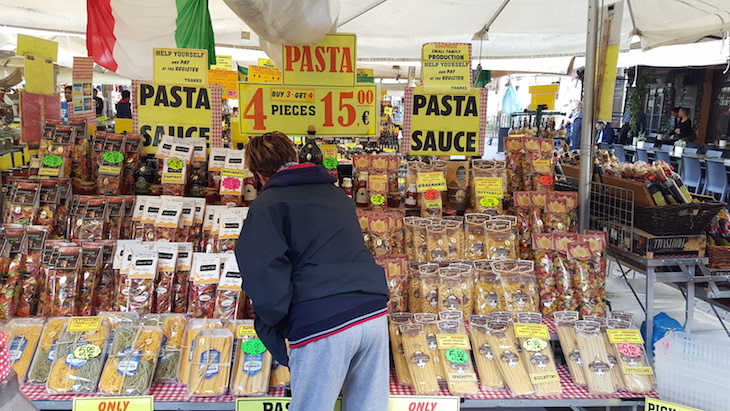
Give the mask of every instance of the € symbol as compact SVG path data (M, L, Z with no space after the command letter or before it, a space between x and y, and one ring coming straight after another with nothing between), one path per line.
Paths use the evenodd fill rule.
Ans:
M364 113L363 111L362 119L364 124L367 125L369 124L369 111L365 111Z

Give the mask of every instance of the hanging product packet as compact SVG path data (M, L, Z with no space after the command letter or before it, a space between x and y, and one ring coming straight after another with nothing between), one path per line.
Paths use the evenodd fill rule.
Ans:
M0 259L0 318L8 318L16 315L17 299L17 291L20 285L25 270L25 258L24 256L27 252L27 246L25 229L22 225L8 224L4 224L5 242Z
M209 186L219 191L222 178L221 173L226 163L226 157L229 149L224 148L210 148L210 153L208 159L208 180Z
M159 211L156 215L154 226L155 232L154 241L173 242L179 241L181 232L179 229L182 220L183 202L182 197L177 197L163 196L161 200Z
M486 255L485 240L486 240L484 223L490 218L488 215L482 214L465 214L465 226L464 257L469 260L484 259Z
M159 314L172 313L174 308L175 298L174 285L176 274L178 254L179 247L177 243L159 242L155 242L153 247L158 256L157 269L154 292L154 312Z
M590 265L590 277L595 278L599 294L601 300L606 301L606 288L607 266L607 256L608 232L600 231L585 230L584 234L581 238L585 241L588 241L591 253L591 257L589 261ZM600 314L600 308L597 314Z
M36 218L36 213L39 203L41 187L40 183L18 183L15 187L15 192L10 196L11 200L9 204L4 223L13 223L25 225L31 225Z
M227 203L232 203L239 207L242 203L242 197L245 177L246 177L244 160L245 154L245 150L235 150L229 149L226 155L225 163L221 172L221 181L220 192L222 202Z
M122 194L123 174L125 157L122 151L123 147L124 136L120 134L114 134L108 133L104 145L104 150L101 156L101 159L98 164L97 191L98 195L118 195Z
M236 344L235 357L231 379L231 393L236 396L265 396L268 390L273 359L271 354L266 348L256 334L252 320L242 320L233 322L236 336Z
M137 239L131 240L117 240L112 259L112 270L114 277L114 285L115 287L113 309L109 311L119 311L130 312L126 309L127 305L127 295L129 291L128 277L128 260L131 260L131 250L134 248L147 248ZM126 271L121 269L123 266L127 267Z
M187 242L188 241L192 241L193 235L193 228L195 221L195 198L185 197L182 200L182 206L181 221L179 228L181 231L178 236L179 241Z
M125 196L117 196L111 197L107 197L107 214L108 218L105 222L104 231L102 237L97 240L106 239L119 239L122 231L122 226L126 216L124 215L125 205Z
M175 141L175 137L167 135L161 135L157 148L155 156L158 160L158 165L157 169L158 173L158 178L159 176L161 180L164 164L164 160L170 157L172 152L172 147Z
M82 247L63 246L58 248L58 254L55 260L51 262L48 284L47 286L50 294L53 298L51 309L49 314L54 317L61 316L69 316L76 315L78 311L77 300L80 286L79 281L82 258L81 260Z
M140 238L144 241L154 241L156 237L156 229L155 224L162 205L163 200L158 197L150 197L145 200L144 209L141 220L142 228L142 235Z
M195 198L194 201L195 204L194 221L191 237L188 241L192 241L196 250L202 251L203 237L203 228L206 215L206 198Z
M107 360L99 381L99 392L103 394L120 396L141 395L148 395L164 338L163 330L157 326L123 326L116 331Z
M501 281L499 277L492 268L490 260L476 260L474 263L476 274L476 282L475 295L474 312L479 315L485 316L492 312L504 310L504 300L502 293Z
M39 171L39 175L43 176L62 177L71 177L72 164L71 153L74 145L75 133L74 127L70 125L55 125L51 145L47 148L47 152L43 156L42 165Z
M131 245L124 248L124 257L120 271L121 276L124 280L120 281L121 291L119 297L119 310L125 312L135 312L142 316L152 312L154 293L155 280L157 269L158 257L157 252L149 249L147 245Z
M600 266L600 257L594 258L591 253L590 243L586 241L578 241L567 244L567 256L571 263L571 270L572 278L576 299L579 305L582 316L591 315L605 316L606 310L606 304L603 298L605 294L603 286L604 281L592 266Z
M546 207L548 192L530 192L530 201L531 205L528 217L531 232L538 233L548 232L545 224L543 215Z
M559 303L557 307L559 310L576 311L580 309L580 302L578 292L574 286L574 281L573 268L574 262L569 259L568 254L568 245L578 239L577 234L567 233L553 233L553 249L555 250L554 259L554 273Z
M59 224L57 210L60 196L59 187L59 182L56 180L43 180L39 183L41 184L40 191L39 207L35 214L33 224L46 226L53 230Z
M502 295L504 299L505 308L513 313L524 312L533 312L538 309L539 299L535 282L533 263L532 261L516 260L493 260L491 263L492 268L500 277L502 288Z
M76 314L82 316L93 316L96 312L96 304L98 300L97 291L100 279L103 254L103 244L95 242L82 242L82 257L79 282L79 289Z
M547 327L542 324L542 315L538 313L524 312L518 314L518 321L514 324L516 337L518 337L521 349L521 354L531 380L535 389L535 396L557 396L562 395L561 380L557 371L555 359L549 343L549 333Z
M139 195L135 197L131 218L132 230L130 238L135 239L142 240L144 231L143 228L142 219L144 214L146 201L150 198L155 198L157 197Z
M207 142L206 138L187 138L192 144L193 148L193 152L191 161L191 165L195 168L204 168L208 161L208 155L206 154L207 148Z
M388 312L403 312L408 310L408 292L407 288L408 276L408 261L407 256L401 255L393 255L395 256L376 257L375 262L379 265L384 268L390 294L390 298L388 302Z
M512 195L514 205L514 209L517 219L517 231L519 247L519 256L523 259L532 259L532 233L530 221L530 212L532 205L530 192L523 192L514 192Z
M91 165L88 161L91 155L91 142L89 138L89 134L86 118L69 118L69 124L74 128L75 142L71 151L71 165L72 163L71 177L79 180L85 182L91 181Z
M44 245L49 233L48 227L44 226L28 226L26 229L27 253L23 255L24 260L23 263L24 269L21 276L17 293L16 317L34 317L39 314L39 300L45 284L45 273L42 264Z
M138 133L126 133L124 140L124 153L125 157L124 164L122 190L125 193L134 193L136 189L135 174L139 169L141 165L143 142L143 135Z
M234 208L223 210L220 214L218 228L218 241L217 250L221 253L232 253L234 249L248 212L248 208Z
M188 179L190 172L189 165L192 159L194 149L193 144L189 139L178 138L174 140L169 156L162 161L164 161L163 172L161 180L163 184L163 195L177 196L181 197L185 195Z
M236 259L235 254L230 253L228 254L219 254L222 268L216 296L214 317L226 321L231 321L240 317L244 303L244 296L242 288L243 280Z
M568 212L567 201L563 198L554 196L551 191L548 195L543 215L544 227L545 232L568 232L570 224L570 220Z
M39 149L39 153L41 156L46 154L50 154L50 150L53 143L53 138L55 131L56 125L63 125L64 121L60 119L54 119L44 118L43 129L43 135L42 133Z
M180 364L183 338L186 323L185 316L178 314L148 314L141 319L141 323L146 326L157 326L161 328L163 335L160 351L154 373L153 381L158 382L170 382L175 381L177 370Z
M508 193L511 194L517 191L524 191L523 175L524 165L523 167L525 152L523 142L523 137L515 137L513 136L504 138L504 146L506 151L507 175L509 183L507 188Z
M565 202L566 207L567 211L567 221L563 219L563 223L568 226L567 227L566 231L573 233L577 233L578 219L577 211L578 207L578 192L560 192L556 191L549 194L552 198L556 199L560 199Z
M556 280L555 253L553 242L553 235L545 233L534 233L532 236L532 245L534 249L535 272L538 288L540 304L540 312L544 315L550 315L561 308L560 299Z
M489 220L484 223L485 231L485 240L484 247L486 259L514 259L517 257L516 246L516 237L512 230L512 225L509 221L493 219L495 220Z
M215 250L215 241L216 239L213 234L213 228L217 229L218 221L218 216L221 210L227 209L228 207L224 205L207 205L205 208L205 214L202 227L203 232L202 237L202 241L199 247L195 247L202 252L206 252L213 253Z
M193 250L193 244L189 242L177 243L178 249L176 272L173 283L174 302L173 309L173 313L184 314L188 311L188 296L190 285L190 273L192 268Z
M100 278L98 282L96 296L97 300L95 304L97 311L112 311L115 307L116 280L113 268L114 258L114 253L116 245L116 240L103 240L99 241L103 246Z
M189 293L189 304L188 315L194 318L213 318L215 314L216 299L220 276L220 258L218 254L200 253L193 253L193 268L191 272L191 287Z
M105 152L104 148L104 144L106 140L107 131L95 131L91 141L91 156L90 173L91 181L96 182L99 174L98 165L101 162L103 153Z
M419 294L421 302L420 300L421 311L425 313L438 313L438 306L440 298L439 289L440 280L439 277L439 265L434 263L428 263L420 265L420 279L421 289Z

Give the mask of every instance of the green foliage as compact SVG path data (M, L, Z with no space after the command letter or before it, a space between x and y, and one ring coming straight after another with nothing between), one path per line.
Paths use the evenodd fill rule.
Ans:
M639 76L636 80L636 86L628 89L627 108L630 114L630 118L629 122L630 126L630 134L636 136L638 133L638 123L639 113L647 92L646 81L643 76Z

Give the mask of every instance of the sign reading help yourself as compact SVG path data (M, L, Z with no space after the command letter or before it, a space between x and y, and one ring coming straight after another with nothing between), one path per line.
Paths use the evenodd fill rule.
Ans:
M471 44L465 43L428 43L423 45L422 50L422 78L424 89L428 91L455 92L466 93L471 87Z
M208 50L184 49L172 49L154 48L154 83L184 85L207 86L208 82Z

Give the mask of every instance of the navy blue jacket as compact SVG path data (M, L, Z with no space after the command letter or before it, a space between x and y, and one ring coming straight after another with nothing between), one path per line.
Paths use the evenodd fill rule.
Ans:
M364 243L352 200L333 184L336 180L319 165L281 170L270 178L263 191L252 203L235 249L243 280L245 294L252 299L255 316L255 327L259 337L278 362L287 366L288 359L284 338L288 338L290 307L299 303L339 296L332 301L339 301L343 295L374 295L388 297L388 290L384 270L377 265ZM346 307L334 305L329 307L333 316ZM315 320L322 320L322 312L310 313ZM297 312L297 318L306 317L308 313Z

